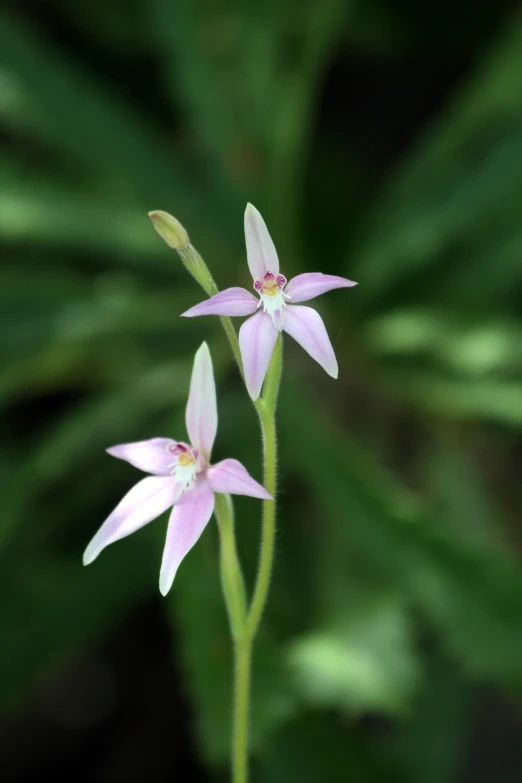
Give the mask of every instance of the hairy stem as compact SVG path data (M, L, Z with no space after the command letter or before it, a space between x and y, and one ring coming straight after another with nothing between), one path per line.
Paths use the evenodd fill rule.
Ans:
M234 689L233 722L232 774L232 783L248 783L248 736L251 681L252 649L251 644L248 639L235 643L234 654Z
M261 546L258 573L252 601L250 607L247 618L244 635L252 643L258 628L260 620L266 604L271 576L274 550L275 528L275 516L276 506L275 501L265 500L263 504L263 512ZM274 414L265 409L260 414L262 432L264 448L264 486L274 498L276 490L276 477L277 449L275 419Z
M229 495L216 494L214 511L218 524L220 536L220 561L222 586L229 619L232 636L235 642L241 637L244 629L247 610L246 594L242 572L237 552L234 525L234 515L232 502Z
M233 783L248 783L248 748L250 689L253 646L256 633L267 601L273 564L275 533L275 517L276 507L275 500L264 500L263 505L262 536L258 572L253 597L242 636L235 646L234 718L233 741L233 766L232 779ZM275 499L276 492L277 445L275 419L275 411L282 367L282 343L280 335L268 370L265 386L265 397L256 403L262 431L264 467L264 486Z

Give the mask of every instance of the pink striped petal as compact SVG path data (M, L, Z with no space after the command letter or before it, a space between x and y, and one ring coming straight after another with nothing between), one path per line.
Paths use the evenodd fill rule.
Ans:
M279 262L276 250L264 220L259 212L252 204L248 204L245 211L244 223L248 265L253 279L259 278L260 280L268 271L275 275L279 274Z
M331 377L338 378L338 367L335 355L323 321L317 311L309 307L288 305L284 314L284 330L298 342L325 370Z
M226 459L209 468L207 472L207 477L210 488L215 492L222 493L244 495L262 499L273 499L266 489L252 478L242 464L238 461L234 459Z
M208 485L204 475L200 474L196 479L192 487L185 492L174 507L169 522L160 575L160 592L165 596L169 591L173 583L178 568L182 560L198 540L211 517L214 506L214 494Z
M151 474L168 476L171 472L169 466L172 462L172 455L166 452L167 446L173 442L172 439L162 438L153 438L153 439L114 446L107 449L107 451L110 455L128 462L143 471Z
M220 292L206 300L194 306L181 315L185 317L191 317L208 315L229 316L244 316L253 314L259 304L259 299L245 289L238 287L233 287Z
M186 412L186 425L191 443L203 456L205 460L209 460L217 429L217 414L216 391L211 358L207 344L204 342L196 353L194 363Z
M258 312L242 324L239 333L239 342L242 358L246 383L249 393L253 400L258 398L276 342L278 333L272 322L270 316L263 312Z
M131 489L110 515L86 548L83 559L84 565L92 563L106 546L131 534L159 516L176 501L183 489L182 485L176 483L172 476L167 477L151 476L142 480Z
M357 283L342 277L317 273L306 273L297 276L289 281L285 289L285 294L291 297L292 303L296 303L306 301L314 298L326 292L339 288L354 287Z

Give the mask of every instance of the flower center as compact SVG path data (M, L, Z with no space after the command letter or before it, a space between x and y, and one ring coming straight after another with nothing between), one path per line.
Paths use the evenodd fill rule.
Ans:
M174 460L169 466L171 473L177 481L187 487L191 484L197 474L202 468L199 458L199 452L194 448L187 444L180 442L172 442L167 445L167 452L174 457Z
M254 282L254 288L258 293L260 297L260 304L263 303L263 310L271 317L275 327L280 330L282 327L282 317L283 309L286 305L285 298L290 298L282 292L287 281L283 275L279 274L277 276L270 272L267 272L262 279L257 278Z

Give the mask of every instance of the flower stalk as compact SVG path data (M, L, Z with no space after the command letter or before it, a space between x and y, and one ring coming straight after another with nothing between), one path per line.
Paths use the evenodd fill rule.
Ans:
M232 783L248 783L249 716L253 644L267 600L273 564L275 533L275 500L265 501L263 505L262 532L258 572L252 601L248 610L242 573L236 547L231 500L216 497L215 511L218 521L221 543L221 577L234 645L234 686L232 760ZM264 385L264 395L252 400L259 416L263 446L264 484L271 496L275 499L277 454L275 415L282 368L282 338L278 334L268 368ZM196 249L190 243L185 247L176 249L184 265L200 284L209 297L215 296L219 291L206 264ZM221 320L243 379L246 383L244 368L238 337L230 317L222 315Z
M252 653L252 642L247 639L235 644L234 651L234 687L233 720L232 757L231 763L232 769L232 783L247 783L248 779L249 712L251 683Z
M244 630L247 612L247 604L245 586L241 567L237 552L234 524L234 514L232 501L229 495L219 494L216 498L214 510L218 525L220 537L220 561L222 586L229 619L232 637L236 643L241 638Z
M234 702L233 749L232 760L232 783L248 783L248 745L252 655L255 638L267 602L273 565L275 537L277 446L275 412L282 369L282 340L280 335L267 374L264 397L254 402L259 414L262 433L264 470L262 479L275 501L263 502L261 545L258 572L253 596L242 635L235 645Z
M210 292L218 293L218 289L208 268L200 255L190 242L186 247L178 249L178 253L185 267L193 276L209 296L214 295Z

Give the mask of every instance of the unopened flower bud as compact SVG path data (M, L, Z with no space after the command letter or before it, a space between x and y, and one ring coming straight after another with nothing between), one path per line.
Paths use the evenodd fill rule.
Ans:
M170 248L178 250L182 250L189 245L189 237L186 231L180 222L174 217L165 211L155 210L148 213L154 228L157 232Z

